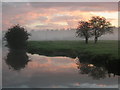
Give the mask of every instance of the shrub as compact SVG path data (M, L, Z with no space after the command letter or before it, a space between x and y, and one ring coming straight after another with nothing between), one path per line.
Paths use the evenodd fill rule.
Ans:
M21 27L19 24L14 26L10 28L9 28L5 35L5 38L7 42L7 46L12 49L25 49L27 45L27 41L29 37L30 34L26 32L28 31L25 30L25 28Z

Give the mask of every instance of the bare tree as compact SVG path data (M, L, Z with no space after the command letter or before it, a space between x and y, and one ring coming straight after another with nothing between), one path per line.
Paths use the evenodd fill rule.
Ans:
M85 38L85 43L88 44L88 40L92 35L90 25L87 21L80 21L78 25L76 33L77 33L77 36Z
M110 21L109 23L104 17L94 16L90 19L92 20L89 20L90 24L90 28L92 29L93 33L93 34L95 37L94 41L95 39L95 43L97 43L98 39L98 37L99 37L107 33L112 33L113 32L113 28L112 30L113 26L112 28Z

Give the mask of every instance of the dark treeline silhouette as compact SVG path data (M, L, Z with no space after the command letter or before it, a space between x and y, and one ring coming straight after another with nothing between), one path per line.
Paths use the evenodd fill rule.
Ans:
M78 26L76 30L77 36L85 38L86 44L88 43L88 39L91 37L94 37L94 43L97 43L99 37L107 33L113 33L113 26L110 25L112 24L103 17L95 16L94 16L88 21L80 21L78 24Z

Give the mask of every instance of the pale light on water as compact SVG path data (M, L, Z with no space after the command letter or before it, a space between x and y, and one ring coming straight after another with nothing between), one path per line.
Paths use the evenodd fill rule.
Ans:
M3 87L12 87L29 88L65 88L71 87L78 88L117 88L118 86L118 81L117 83L118 78L117 76L115 77L110 77L112 78L106 77L105 79L95 80L91 78L91 77L86 74L80 74L78 68L77 70L77 65L74 59L67 57L49 57L36 54L26 54L30 57L28 58L32 61L29 61L25 68L20 69L22 70L16 71L11 68L10 70L9 68L3 60ZM91 67L91 64L90 65Z

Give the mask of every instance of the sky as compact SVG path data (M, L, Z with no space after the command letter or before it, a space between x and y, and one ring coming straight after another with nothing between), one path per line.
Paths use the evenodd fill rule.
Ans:
M53 30L59 29L76 28L80 20L85 20L85 21L89 20L92 16L99 16L104 17L108 20L106 21L110 21L113 26L118 26L118 3L116 2L3 2L2 5L2 29L5 30L6 30L15 24L19 24L23 26L29 30L38 30L55 29Z

